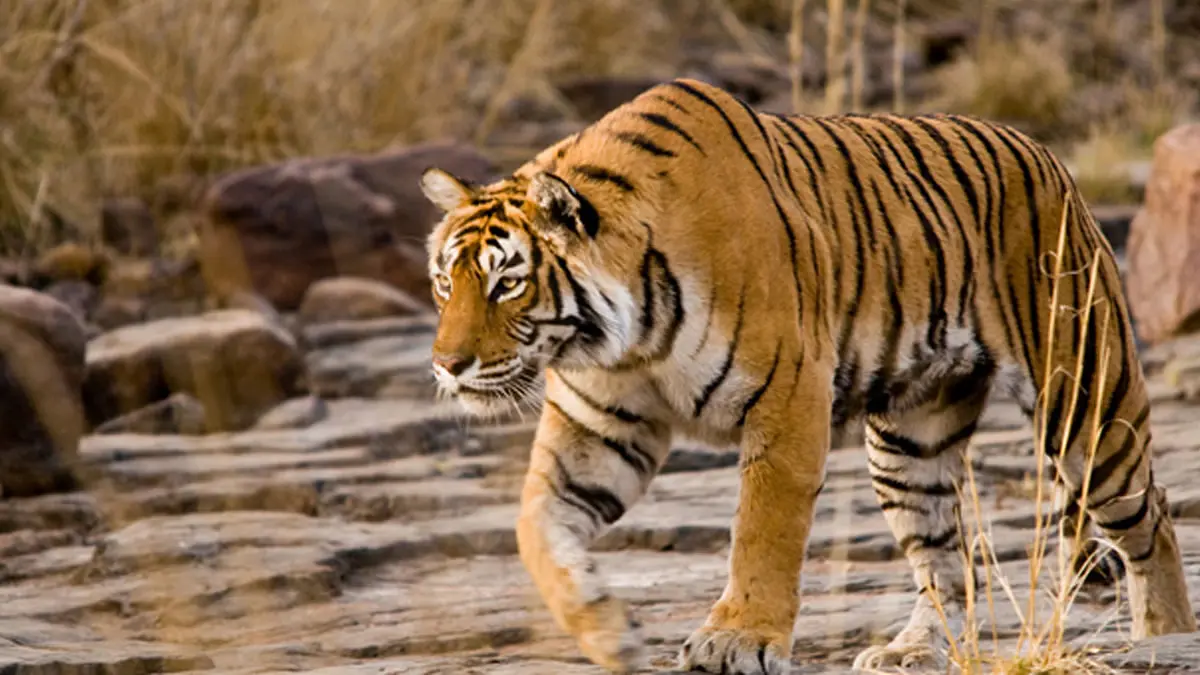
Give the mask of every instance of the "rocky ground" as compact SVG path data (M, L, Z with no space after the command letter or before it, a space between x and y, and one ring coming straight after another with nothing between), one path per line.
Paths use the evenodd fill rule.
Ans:
M408 317L329 323L307 328L305 366L323 394L291 398L246 430L206 434L96 433L83 437L79 455L90 477L87 489L0 502L0 673L286 672L407 673L600 673L550 621L515 554L514 521L517 489L533 421L486 425L460 418L452 404L435 402L426 365L434 323L427 314ZM670 670L673 655L722 589L737 476L732 450L679 445L647 497L597 543L600 564L645 625L656 670ZM796 625L795 662L800 673L847 672L855 652L896 632L911 606L910 575L876 506L859 446L833 451L803 579L804 604ZM1029 590L1025 550L1033 537L1031 434L1012 403L997 399L973 445L972 460L985 520L1003 574L1021 602ZM1169 487L1197 608L1200 604L1200 489L1195 482L1200 436L1200 401L1189 399L1187 367L1200 353L1200 340L1158 346L1144 358L1154 381L1156 474ZM1068 618L1067 639L1119 648L1128 630L1126 615L1113 592L1079 598ZM1105 658L1121 671L1163 673L1200 671L1200 635L1163 640ZM1021 627L1011 600L996 598L995 620L983 620L984 651L991 653L993 627L1001 651L1011 651Z

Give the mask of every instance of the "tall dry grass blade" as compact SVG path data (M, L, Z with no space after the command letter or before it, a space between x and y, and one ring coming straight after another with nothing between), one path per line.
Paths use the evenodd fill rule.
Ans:
M530 71L536 68L534 64L538 57L535 46L543 25L549 22L552 0L538 0L526 26L520 46L515 53L505 73L503 82L489 99L479 123L475 131L473 141L478 145L483 145L495 126L502 109L513 97L513 91L518 81L528 76Z
M1034 418L1036 471L1035 500L1035 532L1029 560L1030 592L1025 615L1029 624L1036 624L1037 609L1036 596L1041 561L1039 551L1044 545L1044 524L1042 511L1044 483L1046 438L1046 417L1049 412L1046 397L1050 389L1052 379L1056 372L1054 364L1061 283L1070 203L1069 196L1064 202L1054 260L1047 341L1043 366L1044 370L1038 395ZM1017 641L1017 653L1019 654L1027 636L1023 629Z
M1166 81L1166 62L1167 36L1164 0L1151 0L1150 4L1151 18L1151 36L1153 60L1154 88L1157 92L1162 90Z
M904 55L905 51L907 0L896 0L897 4L893 30L893 50L892 55L893 113L903 113L905 104L904 83Z
M804 15L806 0L792 0L792 6L788 42L791 88L791 101L793 113L798 114L802 113L803 101L804 25Z
M863 110L863 96L865 85L865 61L864 36L870 2L870 0L859 0L856 10L853 27L851 50L852 54L851 101L851 111L859 112Z
M826 69L827 73L824 108L826 114L834 114L840 111L844 102L845 92L844 33L844 0L827 0L828 21L826 39Z

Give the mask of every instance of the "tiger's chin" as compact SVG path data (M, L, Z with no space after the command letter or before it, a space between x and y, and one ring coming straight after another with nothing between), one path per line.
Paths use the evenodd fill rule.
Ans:
M544 379L541 369L531 366L523 369L514 377L502 383L492 383L486 388L467 385L460 385L444 393L454 400L471 416L491 421L513 417L522 418L539 410L542 402L544 387Z

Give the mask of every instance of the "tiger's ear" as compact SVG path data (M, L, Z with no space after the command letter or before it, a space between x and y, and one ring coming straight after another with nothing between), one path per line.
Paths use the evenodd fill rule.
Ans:
M434 168L428 168L422 174L420 181L421 188L425 196L434 204L444 211L450 211L456 208L469 199L474 195L474 190L464 182L442 169Z
M599 227L599 217L592 204L563 179L551 172L538 172L531 177L526 197L539 207L540 213L534 225L546 236L564 248L577 243L583 238L591 239L597 235Z

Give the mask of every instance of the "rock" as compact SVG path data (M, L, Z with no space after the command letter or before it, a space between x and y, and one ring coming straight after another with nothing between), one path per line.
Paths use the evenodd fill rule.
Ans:
M201 311L206 295L206 289L198 260L191 256L178 259L141 259L123 258L110 265L102 290L101 306L111 303L127 303L140 305L145 319L157 319L192 315Z
M313 348L331 347L379 337L391 337L425 335L432 336L436 330L437 317L430 312L409 317L354 321L340 321L303 327L302 332L305 344Z
M107 253L73 242L69 242L50 248L38 256L31 271L30 283L37 288L43 288L57 281L86 281L95 285L101 285L104 281L111 261Z
M158 235L154 217L148 206L140 199L133 197L106 200L101 206L100 221L101 219L100 235L104 244L122 255L137 256L146 256L155 252L158 247Z
M1200 635L1193 634L1174 634L1155 637L1140 641L1123 652L1106 656L1103 660L1105 664L1124 672L1152 673L1156 675L1170 675L1188 673L1200 673Z
M79 441L86 428L81 398L86 341L83 326L70 309L50 296L26 289L0 285L0 493L5 497L34 495L69 489L76 485L75 466Z
M27 260L19 258L11 258L5 257L0 259L0 283L16 286L24 286L28 285L32 273L31 264Z
M65 280L54 282L41 291L54 298L72 310L80 321L86 321L90 318L98 299L98 292L95 286L85 280Z
M364 320L411 315L431 312L428 304L414 299L405 293L382 281L355 277L335 277L314 282L305 294L298 311L299 322L303 325L326 323L345 320Z
M126 327L101 335L88 345L85 399L87 414L93 424L99 424L184 391L199 400L207 413L208 431L244 429L252 425L262 413L303 390L303 366L292 336L257 313L245 310L224 310L187 318L167 319Z
M133 297L105 296L100 298L92 312L90 320L102 330L107 331L144 321L147 314L147 304L144 299Z
M210 289L218 296L238 288L253 288L283 312L296 309L313 281L342 274L382 280L430 304L424 239L441 214L419 192L418 178L425 168L436 165L472 182L488 181L496 171L491 162L471 147L456 144L432 143L370 156L349 156L298 160L237 171L220 178L207 192L203 205L207 218L200 234L201 255Z
M259 430L302 429L309 427L326 418L329 413L329 408L325 401L318 396L307 396L286 401L264 414L256 423L253 428Z
M181 392L100 425L93 432L99 434L130 433L155 434L174 434L193 435L205 433L208 429L205 408L197 399L186 393Z
M1189 359L1178 359L1168 362L1163 369L1163 378L1168 385L1178 390L1184 399L1193 400L1200 400L1200 357L1194 357Z
M1155 142L1152 174L1146 188L1145 202L1131 225L1128 243L1128 273L1127 290L1139 337L1148 343L1159 342L1171 336L1200 330L1200 277L1193 272L1200 268L1200 124L1190 124L1170 130Z
M437 387L431 369L432 334L426 333L402 336L381 337L315 351L307 355L306 360L312 392L329 398L382 396L386 388L388 398L433 398Z

